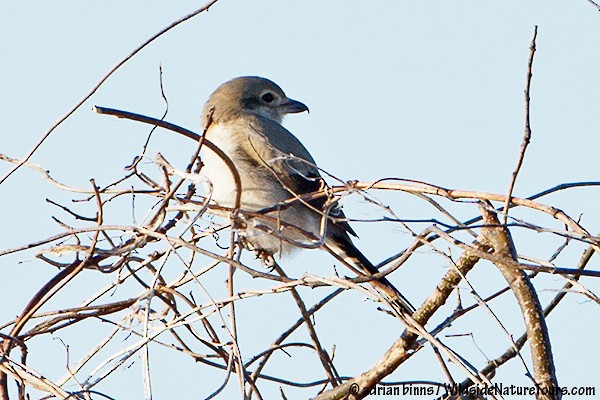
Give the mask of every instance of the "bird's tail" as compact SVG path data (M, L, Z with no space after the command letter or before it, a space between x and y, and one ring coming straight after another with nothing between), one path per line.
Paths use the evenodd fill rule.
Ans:
M354 245L348 236L342 237L335 235L330 239L334 239L328 244L335 254L349 264L358 268L367 275L379 273L379 271ZM371 282L373 286L385 293L393 305L395 305L398 311L402 311L406 313L411 314L415 311L414 307L388 279L382 277Z

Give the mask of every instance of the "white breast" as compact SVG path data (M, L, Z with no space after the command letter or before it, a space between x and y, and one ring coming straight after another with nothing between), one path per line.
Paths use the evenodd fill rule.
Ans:
M212 191L212 200L219 205L227 207L233 207L235 199L235 183L232 172L222 159L210 149L206 148L201 155L201 159L204 165L202 168L201 173L208 178L212 187L207 189ZM236 145L229 132L222 125L216 124L211 127L206 138L219 148L235 163L234 156L236 149Z
M209 129L206 138L222 150L231 160L236 167L240 175L242 187L242 198L241 209L249 211L256 211L271 207L284 200L288 199L292 196L282 185L271 169L255 159L253 164L248 162L248 155L242 155L244 149L253 148L252 146L241 146L242 141L251 140L254 145L266 145L261 138L257 138L255 132L247 132L243 126L216 124ZM320 219L317 213L308 212L303 205L299 204L270 214L277 222L260 218L253 220L247 220L247 228L239 232L254 249L263 250L272 254L278 252L285 253L298 248L266 232L265 227L295 241L307 243L312 242L306 235L300 234L296 231L284 228L285 224L290 224L318 236L320 228ZM220 206L229 207L235 207L236 188L232 173L220 157L208 148L203 151L201 158L204 164L201 173L211 181L213 202ZM267 163L271 160L261 160Z

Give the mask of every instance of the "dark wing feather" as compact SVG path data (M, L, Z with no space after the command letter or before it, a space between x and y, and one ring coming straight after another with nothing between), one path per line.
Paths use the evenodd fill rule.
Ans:
M317 171L317 175L305 176L298 174L288 175L285 180L288 187L294 191L294 194L299 195L318 192L326 188L326 184ZM337 202L328 210L328 215L331 216L330 223L342 230L356 237L359 237L347 221L340 204ZM310 205L310 206L318 210L325 212L325 204L328 199L326 196L321 196L306 202Z
M257 154L261 159L269 165L282 183L290 192L290 198L296 195L315 193L326 188L326 184L321 176L314 160L302 143L290 132L278 123L266 118L256 116L251 125L252 130L267 140L270 146L253 146L257 150L267 151L263 154ZM358 236L345 219L345 215L336 203L329 211L329 215L334 219L330 222L343 231L354 236ZM309 201L308 204L318 210L323 210L328 199L324 196ZM277 163L286 165L277 167ZM284 173L278 174L278 169ZM267 132L268 136L260 132ZM297 171L291 175L290 171Z

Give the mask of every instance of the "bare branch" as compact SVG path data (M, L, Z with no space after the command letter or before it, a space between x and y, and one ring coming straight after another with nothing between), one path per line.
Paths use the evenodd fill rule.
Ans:
M504 276L516 297L522 312L531 349L535 383L542 390L537 393L537 399L559 399L561 394L557 393L558 385L548 331L543 311L536 293L526 274L522 270L513 268L499 261L496 265ZM485 222L490 226L482 229L484 241L494 248L494 254L516 262L517 256L513 241L508 230L500 225L496 215L483 205L479 207Z
M508 213L512 195L518 174L521 168L527 148L530 142L531 138L530 111L530 91L532 75L532 69L534 57L536 49L536 42L538 27L536 24L530 46L530 52L527 69L527 74L525 90L525 130L517 162L510 181L503 211L503 224L507 224Z
M44 134L23 159L14 167L0 179L0 186L16 171L29 160L56 128L72 115L107 81L109 77L128 61L148 45L162 35L178 25L207 10L219 0L211 0L204 6L175 21L152 36L119 62L105 74L95 86L71 109L63 116L56 121Z
M314 400L355 399L361 399L367 396L372 388L395 370L400 365L415 353L415 347L418 336L408 328L402 335L384 355L380 361L369 370L337 387L317 396ZM461 275L466 275L480 259L466 250L456 262L456 269L450 269L438 284L434 291L418 309L413 315L414 321L421 326L425 326L434 313L444 304L461 279ZM485 252L490 248L476 241L473 246Z

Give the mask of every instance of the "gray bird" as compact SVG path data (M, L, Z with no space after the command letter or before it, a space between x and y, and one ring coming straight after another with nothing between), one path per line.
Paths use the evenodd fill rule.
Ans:
M308 107L301 102L288 98L280 87L268 79L257 77L238 77L221 85L210 96L204 107L202 125L206 132L206 138L221 149L232 161L239 174L241 183L241 201L236 226L239 236L247 248L255 251L265 260L277 253L281 254L290 253L296 249L320 247L328 250L340 260L356 268L366 275L377 273L377 268L353 245L350 235L356 236L334 198L324 196L307 199L305 195L322 191L327 188L311 155L298 139L280 124L286 114L308 111ZM209 193L214 204L230 209L235 207L236 187L232 172L218 155L211 151L202 154L202 172L210 182ZM376 287L385 292L397 309L411 314L415 309L385 277L370 282Z

